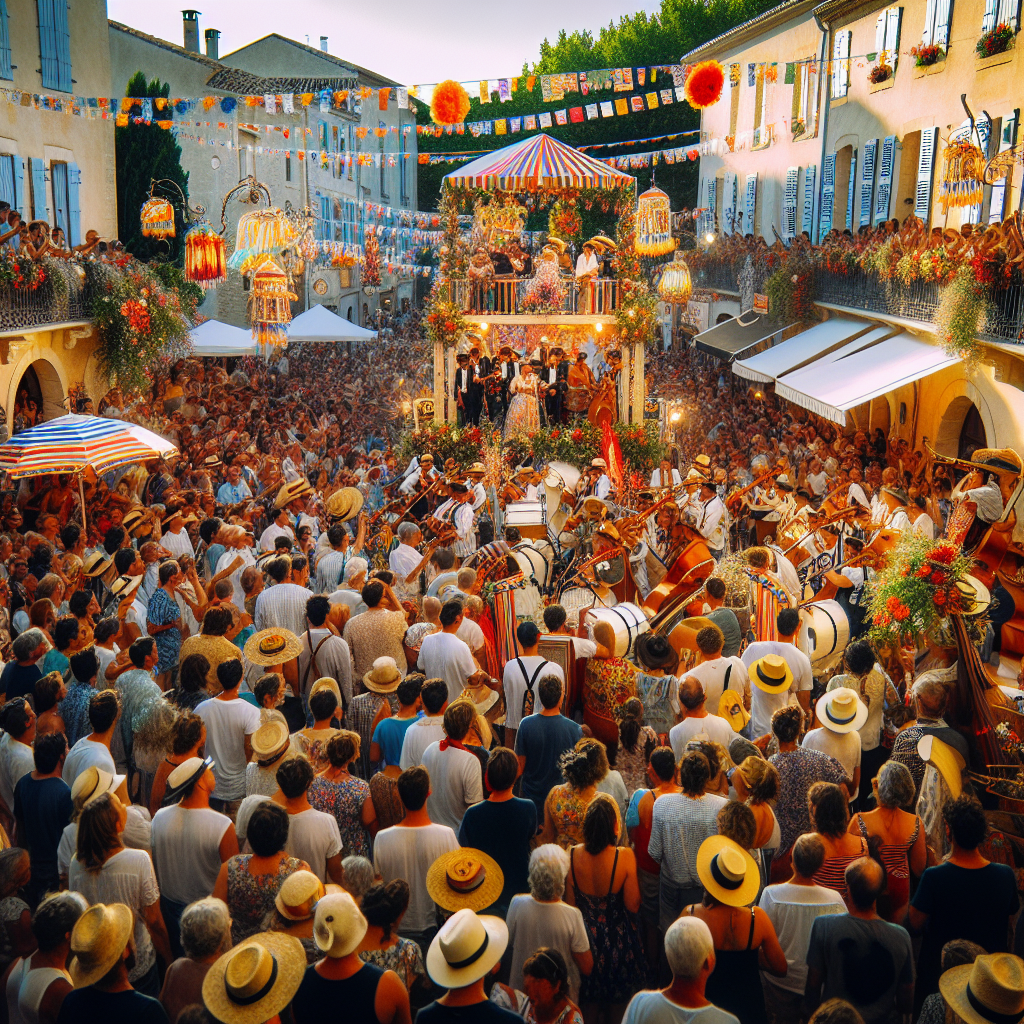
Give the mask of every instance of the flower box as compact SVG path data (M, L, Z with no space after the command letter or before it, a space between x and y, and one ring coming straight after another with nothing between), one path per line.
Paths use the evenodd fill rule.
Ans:
M875 83L869 83L869 89L871 94L892 88L895 83L895 77L893 73L890 77L881 82Z
M946 60L943 57L932 64L921 67L915 66L913 70L913 74L915 78L919 78L940 73L945 69Z
M1012 47L1002 52L985 58L976 57L976 71L979 71L1009 63L1015 58L1015 48Z

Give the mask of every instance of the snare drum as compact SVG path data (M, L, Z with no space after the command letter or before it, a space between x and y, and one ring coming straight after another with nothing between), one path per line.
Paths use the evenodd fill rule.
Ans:
M514 527L518 529L522 537L533 539L546 539L547 531L542 503L538 500L508 503L505 510L504 522L506 527Z

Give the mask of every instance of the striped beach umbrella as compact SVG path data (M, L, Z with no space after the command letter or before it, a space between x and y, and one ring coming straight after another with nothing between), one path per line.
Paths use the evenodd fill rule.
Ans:
M446 176L444 180L452 185L507 191L535 191L539 189L567 187L586 188L614 188L636 181L633 177L554 138L542 133L481 157Z

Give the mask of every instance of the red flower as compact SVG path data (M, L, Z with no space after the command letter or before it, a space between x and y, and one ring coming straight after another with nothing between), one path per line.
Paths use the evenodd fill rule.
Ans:
M894 618L898 621L902 621L908 618L910 611L908 607L898 601L898 607L893 612Z
M918 578L925 579L931 574L931 568L926 564L918 568L916 575ZM907 573L908 576L910 571L908 566Z
M947 600L947 595L945 591L938 590L934 595L933 600L935 605L940 608L946 604Z
M901 604L900 599L894 595L888 598L886 602L886 607L888 611L894 614Z
M557 428L551 432L551 440L556 440L560 436L560 432Z
M931 561L938 562L947 565L951 565L956 555L956 550L952 545L944 544L936 547L930 551L926 557Z

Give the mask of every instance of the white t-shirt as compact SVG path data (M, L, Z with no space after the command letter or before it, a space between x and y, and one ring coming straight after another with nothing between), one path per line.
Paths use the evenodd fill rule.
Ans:
M691 677L697 678L703 686L706 697L706 707L710 714L717 712L721 696L726 688L733 690L742 696L749 692L750 686L745 665L739 657L719 658L700 663L683 674L680 678Z
M241 585L240 578L245 568L257 564L251 548L247 546L239 549L227 548L218 560L214 575L221 573L233 563L236 557L240 557L242 561L238 568L227 578L231 582L233 590L232 601L237 608L243 609L246 595Z
M263 532L260 537L259 546L261 552L269 552L274 550L276 541L278 537L285 537L294 543L294 534L292 530L289 526L279 526L275 523L271 523Z
M392 550L388 558L389 568L396 573L397 578L395 582L396 588L418 592L418 580L414 579L411 583L407 584L406 579L420 563L424 557L415 547L402 543Z
M285 848L286 852L308 863L312 872L323 882L329 881L326 869L327 860L341 853L342 845L338 823L333 815L313 809L309 809L289 816L289 834Z
M62 777L65 783L70 787L81 773L90 767L94 766L112 774L116 774L115 763L110 751L104 744L83 737L75 743L66 757L62 771Z
M201 702L194 711L203 719L207 729L206 752L214 761L214 772L216 783L213 795L216 799L233 801L242 799L246 796L245 779L246 761L243 737L252 735L261 725L260 710L254 705L240 698L224 700L214 698Z
M533 679L534 708L538 713L542 707L538 693L540 679L548 675L555 675L562 683L564 692L565 681L563 670L556 664L538 655L512 659L506 663L503 675L503 685L506 701L506 727L515 729L519 727L522 717L523 700L527 690L527 683Z
M471 653L480 650L485 644L485 636L480 626L473 620L465 616L456 634L457 637L465 642L470 649Z
M169 531L162 536L160 541L161 545L167 549L176 558L184 555L188 555L194 558L194 549L192 543L186 530L182 529L180 532L176 533Z
M121 836L122 844L127 848L144 851L151 854L151 834L152 822L148 808L132 804L126 807L127 821ZM64 828L58 846L57 856L59 875L64 878L68 876L71 860L76 855L77 845L78 822L72 822Z
M701 718L687 718L675 725L669 732L669 742L677 762L682 756L682 752L689 741L698 737L706 737L712 741L720 744L728 750L730 744L737 736L729 722L725 719L713 714L708 714Z
M461 694L468 678L478 670L468 645L456 636L443 632L427 635L423 640L417 662L427 678L443 678L448 686L450 702L456 700Z
M23 776L33 771L35 767L32 747L15 739L8 733L4 733L0 739L0 793L8 809L13 813L14 803L14 789Z
M445 738L443 726L443 715L433 716L424 715L407 728L404 736L400 758L400 767L403 771L411 767L422 764L424 752L432 744Z
M426 804L432 822L448 825L457 835L466 809L483 799L483 787L480 761L473 753L453 747L441 751L439 741L434 741L423 753L422 762L431 779L431 793Z
M805 748L816 750L831 756L843 765L848 778L852 780L854 772L861 764L861 740L858 731L837 733L823 727L820 727L807 732L801 744Z
M209 808L185 808L175 805L161 808L153 818L151 839L154 864L162 895L174 902L188 904L212 894L221 865L220 844L225 834L233 825L230 818Z
M810 691L814 682L811 663L807 655L793 644L777 641L761 641L750 644L742 654L742 661L748 668L755 662L768 655L778 655L785 659L793 674L793 682L789 689L776 694L768 693L752 682L750 686L751 698L751 736L758 737L771 732L771 718L775 711L792 703L796 703L796 694L800 691Z
M375 837L373 862L375 870L385 884L397 878L405 879L410 885L410 898L408 908L400 924L399 933L405 935L420 933L437 924L434 905L427 892L426 883L427 872L438 856L460 848L454 831L446 825L432 823L424 826L408 827L397 825L381 830Z
M107 649L97 644L93 649L99 662L99 669L97 677L97 686L101 689L105 688L108 684L106 677L106 672L108 668L113 662L120 651L118 645L114 644L112 649Z
M696 1009L684 1008L672 1002L659 990L643 990L634 995L627 1008L621 1024L741 1024L734 1015L711 1004Z
M569 998L576 1002L579 997L580 973L572 953L583 953L590 950L588 933L580 910L561 901L554 903L540 902L528 894L513 895L506 917L509 934L508 945L512 952L510 986L514 989L523 989L523 967L525 960L541 947L555 948L562 954L569 972L568 978Z

